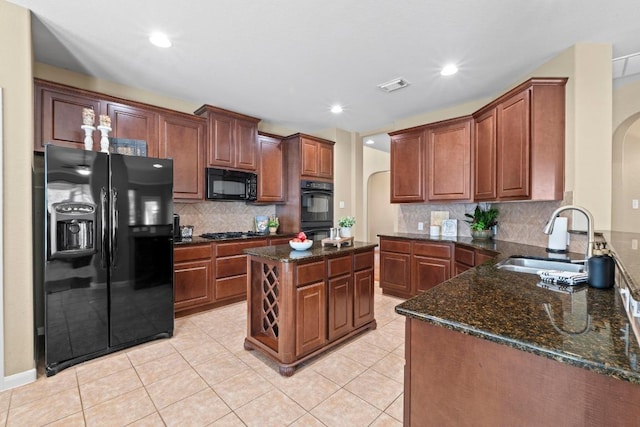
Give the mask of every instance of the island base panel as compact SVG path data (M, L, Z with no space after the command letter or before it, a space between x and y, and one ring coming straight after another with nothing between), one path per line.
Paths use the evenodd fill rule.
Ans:
M640 386L581 368L424 322L413 318L407 318L405 352L405 425L438 426L516 425L521 426L562 425L566 426L605 425L636 425L640 416Z
M293 375L298 365L307 361L339 345L355 336L370 330L375 330L377 327L377 322L374 320L365 325L340 338L330 342L321 348L302 357L291 363L284 363L279 360L277 352L275 352L270 348L254 337L246 337L244 343L244 349L248 351L257 350L271 359L277 364L280 375L289 377Z

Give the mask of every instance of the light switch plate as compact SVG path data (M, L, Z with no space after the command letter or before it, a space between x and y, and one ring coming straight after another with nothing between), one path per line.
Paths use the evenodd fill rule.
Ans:
M632 202L632 209L638 209L639 207L639 203L638 199L633 199Z

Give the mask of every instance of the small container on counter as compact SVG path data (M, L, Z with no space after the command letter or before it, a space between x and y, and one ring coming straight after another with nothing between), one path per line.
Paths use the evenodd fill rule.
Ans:
M594 251L595 255L589 258L587 262L588 268L588 284L592 287L600 289L608 289L614 286L615 280L615 261L606 248L604 249Z

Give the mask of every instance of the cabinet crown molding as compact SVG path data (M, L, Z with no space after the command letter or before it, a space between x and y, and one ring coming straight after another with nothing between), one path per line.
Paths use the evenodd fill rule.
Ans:
M193 113L200 116L211 113L216 114L221 114L243 120L252 121L257 123L261 121L261 119L257 118L247 115L217 107L208 104L204 104Z

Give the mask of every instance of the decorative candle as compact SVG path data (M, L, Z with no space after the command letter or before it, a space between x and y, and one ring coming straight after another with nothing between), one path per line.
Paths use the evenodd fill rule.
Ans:
M111 120L109 116L107 115L100 115L99 118L100 126L111 127Z
M93 126L95 121L95 113L93 109L89 108L83 108L82 113L82 121L83 125Z

